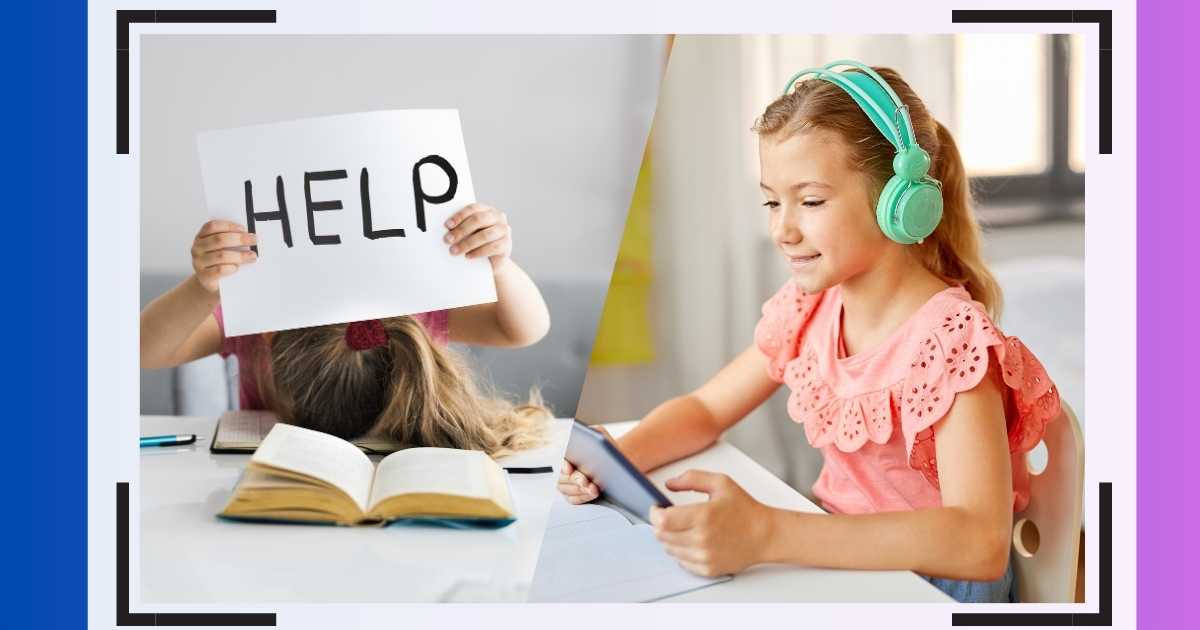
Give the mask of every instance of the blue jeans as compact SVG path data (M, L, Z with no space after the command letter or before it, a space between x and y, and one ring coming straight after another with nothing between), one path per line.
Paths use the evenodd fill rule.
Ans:
M1018 580L1015 569L1013 552L1010 552L1010 558L1005 574L998 580L990 582L977 582L928 577L922 575L921 577L959 602L964 603L1020 603Z

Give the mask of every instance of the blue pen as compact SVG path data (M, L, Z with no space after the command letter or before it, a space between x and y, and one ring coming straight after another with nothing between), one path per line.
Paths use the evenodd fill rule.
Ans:
M187 435L174 435L147 437L140 437L140 447L157 446L165 447L192 444L203 437L192 434Z

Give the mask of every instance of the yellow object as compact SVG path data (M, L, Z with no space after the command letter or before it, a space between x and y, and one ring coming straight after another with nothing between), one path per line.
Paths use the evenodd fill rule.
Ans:
M590 361L592 365L625 365L652 362L655 356L648 300L653 281L652 262L652 178L651 151L648 143L639 172Z

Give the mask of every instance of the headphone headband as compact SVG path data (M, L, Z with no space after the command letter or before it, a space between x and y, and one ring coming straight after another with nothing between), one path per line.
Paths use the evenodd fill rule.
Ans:
M899 152L911 146L918 146L915 132L907 106L903 104L889 84L877 73L866 65L850 60L839 60L821 67L807 68L795 74L786 84L782 94L787 95L799 79L809 74L816 74L819 78L835 84L852 95L864 110L869 114L873 111L876 116L868 116ZM838 66L850 66L857 69L872 80L862 85L850 77L854 75L840 73L831 69ZM880 96L886 98L895 109L890 115L880 102ZM883 93L871 95L869 91L881 92Z

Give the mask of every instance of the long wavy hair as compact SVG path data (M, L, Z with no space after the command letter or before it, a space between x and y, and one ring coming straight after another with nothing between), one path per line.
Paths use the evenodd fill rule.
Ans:
M355 350L346 343L346 324L280 331L269 342L269 356L253 363L261 367L253 374L268 408L277 413L283 421L348 439L370 434L408 445L480 450L496 457L544 445L549 413L535 389L525 404L516 404L480 390L469 366L456 352L433 341L425 327L411 315L380 320L387 337L386 343L367 350Z
M928 174L942 183L943 217L934 232L921 243L907 246L925 268L936 274L961 284L975 300L983 304L994 319L999 317L1002 306L1002 291L983 258L980 231L972 205L972 198L962 158L948 129L934 118L914 91L894 70L884 67L873 67L909 109L918 144L930 154L932 165ZM868 199L878 199L886 183L894 174L892 162L897 150L875 126L854 99L842 88L828 81L807 80L798 83L794 91L775 100L756 121L752 129L761 139L784 140L796 135L818 130L833 131L843 140L851 167L866 175L869 182Z

